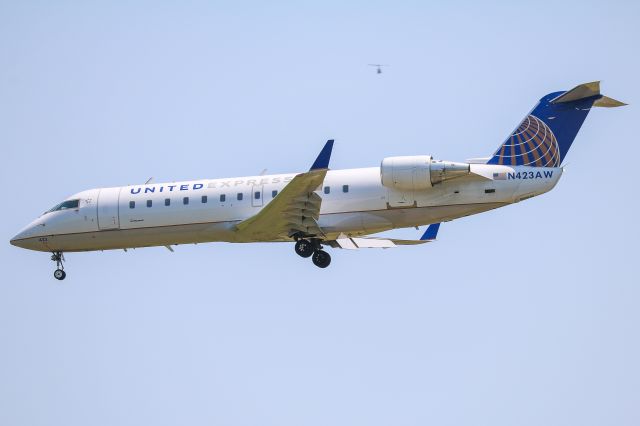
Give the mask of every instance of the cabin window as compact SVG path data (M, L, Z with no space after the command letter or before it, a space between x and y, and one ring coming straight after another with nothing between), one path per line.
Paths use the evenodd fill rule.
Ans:
M495 193L495 189L485 189L485 192L486 194Z
M254 199L260 199L261 195L261 192L259 191L255 191L254 194Z
M278 192L277 190L273 190L272 193L272 198L275 198L277 196Z
M183 203L184 205L188 205L189 203L189 197L183 197Z
M147 199L146 204L148 208L151 207L152 207L152 200L148 200Z
M79 199L74 199L76 200L68 200L58 204L46 212L47 213L51 213L49 212L64 210L71 209L75 209L79 208Z
M324 194L330 194L330 186L325 186L324 189Z
M170 206L170 199L168 198L167 197L164 201L164 205L166 206Z
M243 199L243 193L237 193L237 200L240 201Z
M208 197L207 195L203 195L201 198L201 202L203 203L207 203L208 201Z
M342 188L343 193L348 193L349 191L349 185L343 185Z
M226 198L226 194L221 194L220 197L220 202L225 202Z
M135 207L135 201L130 201L129 203L129 207L130 209L134 209Z

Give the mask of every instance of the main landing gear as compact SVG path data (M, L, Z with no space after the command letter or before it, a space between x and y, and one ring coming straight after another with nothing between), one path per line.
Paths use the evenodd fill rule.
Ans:
M54 277L58 280L64 280L66 277L66 272L64 271L64 267L63 263L64 261L64 257L62 252L53 252L52 257L51 255L51 260L56 262L56 266L57 268L54 272Z
M320 249L321 250L316 250L313 254L312 258L312 262L318 267L321 268L325 268L329 266L331 262L331 256L327 252Z
M295 251L298 255L304 258L312 257L313 264L320 268L325 268L329 266L331 262L331 256L323 250L319 239L301 239L296 239Z

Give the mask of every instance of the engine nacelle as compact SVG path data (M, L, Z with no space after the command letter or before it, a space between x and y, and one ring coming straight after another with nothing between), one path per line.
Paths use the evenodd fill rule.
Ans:
M470 165L466 163L460 163L444 161L436 161L430 156L403 156L399 157L390 157L383 159L380 169L382 185L391 188L406 191L416 191L428 189L442 182L467 175L470 171Z

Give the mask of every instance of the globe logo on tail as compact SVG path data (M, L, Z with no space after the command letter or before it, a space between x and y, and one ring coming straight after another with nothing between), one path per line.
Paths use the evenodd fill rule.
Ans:
M560 163L559 147L555 136L549 127L540 119L533 115L528 115L522 122L509 138L499 149L494 158L498 160L497 164L503 165L520 166L549 167L558 167Z

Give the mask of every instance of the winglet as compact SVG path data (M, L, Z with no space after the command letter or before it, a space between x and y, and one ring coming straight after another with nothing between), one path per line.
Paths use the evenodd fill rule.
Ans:
M420 239L421 240L435 240L440 226L440 223L437 223L429 225L427 229Z
M316 159L312 166L311 165L310 171L321 169L328 169L330 159L334 141L333 139L328 140Z

